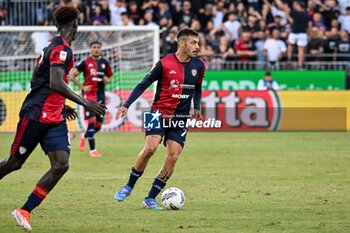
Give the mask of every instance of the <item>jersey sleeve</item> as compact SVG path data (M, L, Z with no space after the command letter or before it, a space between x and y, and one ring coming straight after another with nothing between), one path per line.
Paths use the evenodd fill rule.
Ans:
M202 89L202 84L206 68L204 64L199 78L196 85L195 86L195 91L193 99L194 109L200 110L201 109L201 105Z
M107 77L111 77L113 74L110 64L107 62L106 65L105 74Z
M49 57L50 67L59 67L65 70L67 73L69 64L73 58L72 50L68 47L63 45L58 45L54 47L53 48Z
M81 60L76 67L76 68L79 72L83 72L85 68L85 59L83 60Z
M128 99L123 105L124 107L129 108L130 105L140 96L141 96L144 91L154 82L161 79L162 75L163 69L161 61L159 61L154 67L144 78L133 90Z

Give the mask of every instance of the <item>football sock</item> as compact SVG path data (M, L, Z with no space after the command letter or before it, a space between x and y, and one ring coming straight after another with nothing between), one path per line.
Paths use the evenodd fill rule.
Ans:
M49 192L49 191L44 188L39 186L37 184L33 191L29 196L28 199L21 209L25 210L29 212L30 212L40 204L45 198Z
M94 136L95 132L95 123L89 123L88 126L87 130L84 136L85 136L86 140L87 138L89 143L90 148L90 152L91 151L95 149L95 140Z
M130 173L129 181L128 181L127 185L132 188L133 188L135 184L138 179L138 178L142 176L143 172L139 172L134 169L134 167L132 167Z
M102 127L102 122L97 121L95 127L95 135Z
M166 184L165 182L157 178L155 178L155 179L150 190L147 198L155 198L161 191L165 186Z

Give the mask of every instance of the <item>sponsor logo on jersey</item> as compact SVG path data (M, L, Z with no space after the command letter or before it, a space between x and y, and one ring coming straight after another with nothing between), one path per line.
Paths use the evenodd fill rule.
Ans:
M197 70L196 69L192 69L191 72L194 77L197 75Z
M176 74L176 71L174 70L172 70L168 73L174 75Z
M93 64L89 64L88 67L93 67Z
M59 56L59 60L63 62L65 62L67 57L67 52L65 51L61 51Z
M183 99L188 99L190 95L184 94L172 94L172 98Z

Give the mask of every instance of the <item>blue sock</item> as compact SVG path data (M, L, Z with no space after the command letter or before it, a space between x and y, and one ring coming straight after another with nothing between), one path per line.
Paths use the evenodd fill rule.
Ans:
M30 212L35 208L40 205L43 200L45 199L48 194L48 192L45 188L41 187L38 185L37 184L35 188L33 191L29 196L27 202L26 200L25 204L20 208L29 212Z
M90 152L91 151L95 149L95 140L94 136L95 132L95 124L93 123L89 123L88 126L87 130L84 136L85 136L86 140L87 138L89 143L90 148Z
M155 198L161 191L165 186L166 184L165 182L157 178L155 178L155 179L150 190L147 198Z
M130 172L129 180L127 184L129 187L134 188L134 186L136 182L138 179L139 178L142 176L143 172L139 172L134 169L134 168L133 166Z

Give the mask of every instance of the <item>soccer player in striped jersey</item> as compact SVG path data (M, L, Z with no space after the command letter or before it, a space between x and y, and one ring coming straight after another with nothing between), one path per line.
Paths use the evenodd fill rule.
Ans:
M177 34L178 45L178 49L176 53L168 55L159 61L155 66L134 89L127 100L117 112L117 118L125 116L129 107L153 82L157 81L157 89L152 105L153 119L159 118L176 121L186 120L189 116L192 99L194 103L194 111L196 119L201 119L200 106L202 89L201 86L205 71L205 65L200 59L196 58L199 50L199 36L197 32L191 29L183 29ZM130 195L138 178L142 175L147 165L149 160L156 151L159 144L164 136L164 144L166 147L166 156L163 166L156 177L148 194L143 203L143 208L150 209L161 209L156 203L155 198L165 186L167 182L174 170L176 162L184 146L187 132L187 127L176 126L169 128L161 126L156 128L146 128L145 145L139 154L130 172L130 176L127 184L115 193L114 198L119 201L123 201L126 197Z
M76 67L72 73L71 78L74 83L79 86L85 99L91 100L98 101L105 104L105 84L110 83L113 73L108 61L101 57L101 48L102 44L98 41L94 41L90 43L91 52L91 56L81 61ZM103 117L99 116L85 109L85 118L88 122L88 126L86 132L81 134L79 144L79 149L82 153L84 151L85 143L85 139L88 139L89 144L90 148L90 157L101 157L101 154L96 150L95 143L95 139L94 135L102 128ZM81 84L77 79L77 77L82 71L84 74L84 84Z
M94 101L89 101L78 95L69 88L68 83L68 75L74 64L73 54L70 45L74 39L78 28L78 19L79 11L73 7L62 7L56 10L54 14L58 33L55 37L49 40L36 62L31 81L31 90L24 101L19 115L20 119L17 127L17 131L11 148L11 152L10 156L0 162L0 179L12 172L21 168L26 160L39 143L50 161L51 167L43 177L39 180L34 189L22 207L15 210L12 213L18 224L28 231L32 230L29 222L31 211L41 203L55 186L68 169L69 165L68 161L70 152L70 144L68 138L68 132L66 119L71 120L76 118L77 114L75 110L65 104L65 99L67 98L97 114L104 115L106 109L104 105Z

